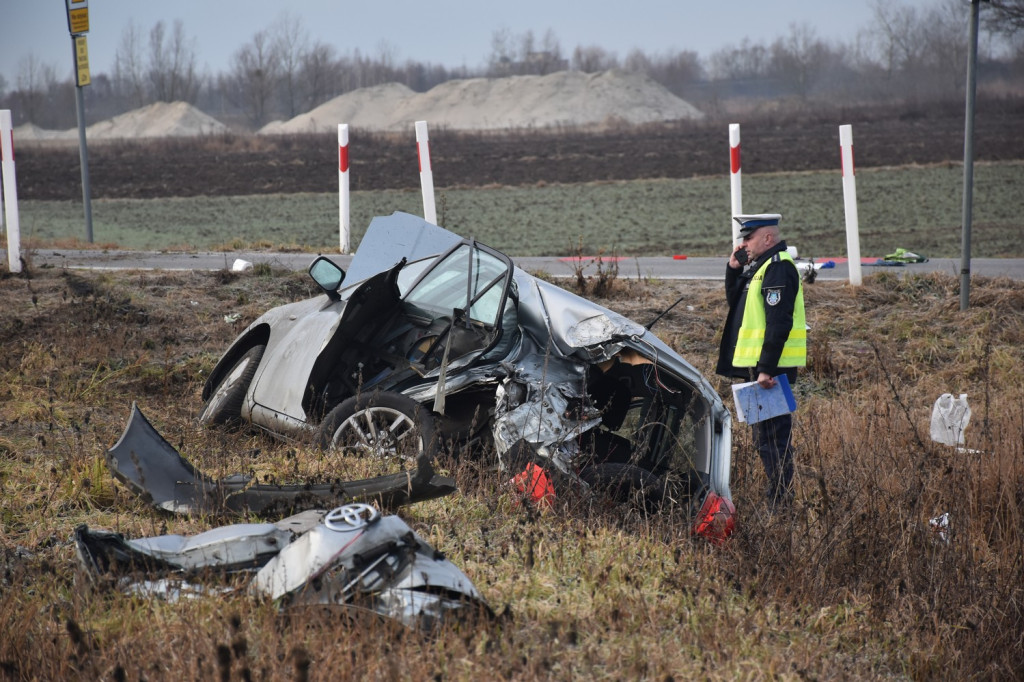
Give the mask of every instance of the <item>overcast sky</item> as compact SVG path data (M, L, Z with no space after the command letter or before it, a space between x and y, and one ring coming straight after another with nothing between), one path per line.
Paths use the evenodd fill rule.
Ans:
M567 58L576 45L599 46L623 58L635 47L652 54L691 49L705 58L718 49L743 43L744 38L765 44L788 33L791 24L807 24L823 39L849 42L872 22L871 0L628 0L514 0L503 2L472 0L434 0L430 2L362 0L246 0L89 0L90 29L88 40L91 72L109 74L123 29L133 18L145 33L160 19L170 25L182 19L187 37L194 38L199 69L213 73L228 69L231 55L258 31L272 26L286 10L300 21L311 37L332 44L342 56L358 48L363 54L376 55L386 42L399 64L409 59L451 67L479 68L487 62L494 33L503 28L517 36L531 29L538 40L551 28ZM70 77L73 57L63 0L0 0L0 71L7 79L9 89L15 88L19 62L30 54L56 68L59 78ZM936 0L890 0L897 4L925 7Z

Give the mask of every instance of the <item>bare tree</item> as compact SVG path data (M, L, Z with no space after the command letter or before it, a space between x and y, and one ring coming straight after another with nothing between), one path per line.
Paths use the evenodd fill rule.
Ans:
M968 16L967 9L960 0L944 0L926 14L922 28L922 35L924 42L923 54L931 75L930 84L934 91L944 96L955 95L962 92L966 83L966 68L968 48L967 20Z
M916 9L884 0L874 0L872 7L874 16L873 29L876 38L878 53L888 78L892 80L900 72L912 72L919 69L924 59L923 55L925 40L923 33L922 24Z
M275 48L274 41L268 31L264 30L256 33L249 44L243 46L233 55L231 73L229 78L230 84L240 99L240 104L252 124L259 126L266 122L269 108L280 73L280 60Z
M528 62L531 56L536 50L536 41L532 30L528 30L517 38L519 45L514 62L514 73L522 75L529 72Z
M626 69L645 73L677 96L683 96L689 87L702 78L703 70L697 53L690 51L682 51L649 57L638 50L630 54L625 63Z
M307 110L315 107L339 93L340 89L339 80L339 70L333 46L317 41L302 56L300 68L300 78L306 88L306 98L304 104Z
M761 44L752 44L746 39L742 45L720 49L713 53L709 59L709 67L710 77L716 80L743 79L756 78L766 76L770 70L770 53L768 48Z
M544 75L564 70L569 67L567 61L562 57L561 46L559 41L552 29L548 29L545 33L539 49L525 55L527 61L531 67L531 72L540 75Z
M290 119L298 114L298 105L303 98L300 92L303 82L299 75L308 49L309 38L299 19L284 11L273 27L273 49L277 54L280 68L279 79L284 110Z
M17 84L20 114L22 120L29 121L45 127L48 122L45 116L48 97L57 84L57 80L53 66L40 60L33 52L26 57L21 59L18 65Z
M560 44L554 32L548 28L539 44L532 30L514 36L506 27L492 33L492 50L488 60L487 75L493 77L530 74L542 75L569 68L569 61L563 58Z
M195 65L195 39L189 40L185 35L183 21L176 20L170 36L166 36L166 27L163 21L158 21L150 31L148 73L154 99L158 101L172 102L179 100L194 102L198 91L199 81Z
M382 38L376 45L377 57L368 61L370 85L376 85L396 81L397 71L396 65L398 53L398 49L392 42Z
M771 49L772 70L801 100L806 100L820 72L827 66L831 55L827 46L818 39L813 29L805 24L791 24L788 36L776 40Z
M143 63L141 30L135 21L131 20L122 31L120 41L115 53L113 82L115 92L134 108L140 107L148 101L148 96L146 90L146 75Z
M595 73L619 67L619 63L616 55L598 46L577 46L573 52L571 62L571 69L587 73Z
M487 75L491 77L500 77L511 75L516 59L516 54L514 44L514 38L510 30L506 26L492 32L491 45L491 53L488 58Z
M881 0L875 0L873 11L878 57L883 67L892 94L903 96L924 97L939 95L946 97L961 92L965 79L967 44L967 6L960 0L947 0L929 8L920 10Z
M1006 36L1011 37L1020 33L1024 32L1024 0L987 0L992 7L984 12L986 28L990 31Z

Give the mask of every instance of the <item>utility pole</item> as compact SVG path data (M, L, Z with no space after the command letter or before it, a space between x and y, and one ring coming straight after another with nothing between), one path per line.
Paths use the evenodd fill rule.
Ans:
M970 274L971 264L971 235L973 204L973 157L974 115L976 95L976 69L978 45L978 27L981 0L971 0L969 27L969 44L967 70L964 148L964 169L962 215L962 249L961 274L960 311L966 311L969 306Z
M91 192L89 180L83 88L91 83L88 60L87 35L89 28L88 0L66 0L69 31L71 35L75 65L76 87L76 106L79 137L83 199L86 227L86 238L88 243L93 243L93 233L91 203Z

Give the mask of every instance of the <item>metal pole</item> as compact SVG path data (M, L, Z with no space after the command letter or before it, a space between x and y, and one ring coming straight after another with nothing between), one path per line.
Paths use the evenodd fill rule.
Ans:
M729 222L731 226L732 234L731 250L734 250L741 242L739 235L739 224L731 217L743 214L742 203L741 141L740 124L729 124L730 158L730 178L731 214Z
M340 251L343 255L351 252L350 243L350 187L349 164L349 137L348 124L338 124L339 164L339 207Z
M852 135L852 125L847 124L839 126L841 152L842 182L844 198L849 279L851 286L862 286L862 276L859 234L859 219L857 201Z
M91 192L88 168L88 156L86 138L83 87L76 84L76 105L79 141L83 199L86 227L86 238L88 243L93 243L93 231L91 205ZM74 36L72 36L72 46L77 61L77 54Z
M415 121L415 128L419 160L419 164L424 211L424 219L429 223L437 225L436 209L429 144L427 121Z
M978 31L980 0L971 0L971 9L969 25L969 46L967 70L964 157L963 201L962 216L962 248L960 310L965 311L969 306L971 229L973 188L973 150L974 116L976 89L976 67L978 43Z

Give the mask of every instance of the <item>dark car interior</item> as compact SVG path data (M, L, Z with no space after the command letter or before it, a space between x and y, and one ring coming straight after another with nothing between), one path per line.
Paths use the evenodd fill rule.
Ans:
M408 292L401 291L403 261L390 270L368 279L350 295L337 330L313 366L303 404L306 414L321 417L347 397L371 390L400 390L417 383L428 373L449 362L477 352L479 361L493 359L496 351L507 353L517 333L515 301L507 303L511 268L509 263L472 244L460 244L408 286Z

